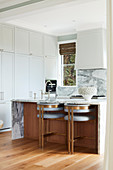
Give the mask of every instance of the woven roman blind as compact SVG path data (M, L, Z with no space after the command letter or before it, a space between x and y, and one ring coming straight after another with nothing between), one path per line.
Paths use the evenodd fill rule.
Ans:
M59 51L60 55L71 54L75 54L76 52L76 44L74 41L73 43L69 43L61 44L59 46Z

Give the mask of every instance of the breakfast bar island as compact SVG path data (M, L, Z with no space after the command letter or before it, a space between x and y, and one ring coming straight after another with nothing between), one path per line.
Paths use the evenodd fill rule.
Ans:
M104 153L105 130L106 124L106 100L104 99L101 100L97 99L91 99L91 101L87 102L83 99L55 99L57 100L53 102L58 102L62 104L69 102L69 103L84 104L88 103L90 106L94 111L94 113L91 113L96 117L96 121L95 122L91 121L87 122L74 122L74 130L75 136L87 136L89 137L85 138L79 140L77 139L75 143L75 149L77 145L78 146L83 147L87 147L95 150L95 153L101 154ZM15 140L21 138L25 138L36 139L37 141L37 145L38 147L39 129L39 120L36 115L40 112L37 110L37 106L39 102L38 100L24 100L19 99L17 100L12 100L12 139ZM44 120L44 124L48 125L49 130L52 131L57 131L58 135L50 136L46 138L46 142L57 143L59 143L67 145L67 132L68 130L67 125L67 121L63 119L55 120L56 119L50 120L45 119L47 120ZM59 132L61 134L66 134L64 135L59 135ZM64 111L59 111L65 114ZM52 102L54 101L50 101L48 102Z

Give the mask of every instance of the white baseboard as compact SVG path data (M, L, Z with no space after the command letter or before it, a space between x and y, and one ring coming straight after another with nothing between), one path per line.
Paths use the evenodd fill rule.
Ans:
M7 128L5 129L0 129L0 132L4 132L11 131L13 130L11 128Z

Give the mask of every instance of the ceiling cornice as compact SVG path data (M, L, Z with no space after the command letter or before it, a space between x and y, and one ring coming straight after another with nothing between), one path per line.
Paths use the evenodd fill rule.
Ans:
M43 0L30 0L28 1L27 1L20 3L12 5L2 8L0 8L0 13L3 12L7 11L21 7L22 7L33 4L35 3L45 1Z

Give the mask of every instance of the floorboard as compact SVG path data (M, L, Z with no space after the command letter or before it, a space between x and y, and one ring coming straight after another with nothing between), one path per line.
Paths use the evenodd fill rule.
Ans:
M102 154L101 156L97 154L93 154L93 150L91 150L87 148L83 148L79 147L75 148L75 151L73 155L67 153L67 149L65 145L61 144L46 143L44 148L43 150L39 148L38 147L38 142L37 140L25 139L20 139L12 141L11 138L11 132L3 132L5 133L0 133L0 170L20 170L24 169L29 170L46 170L44 169L51 170L61 170L59 169L66 170L102 170L103 168L103 158Z

